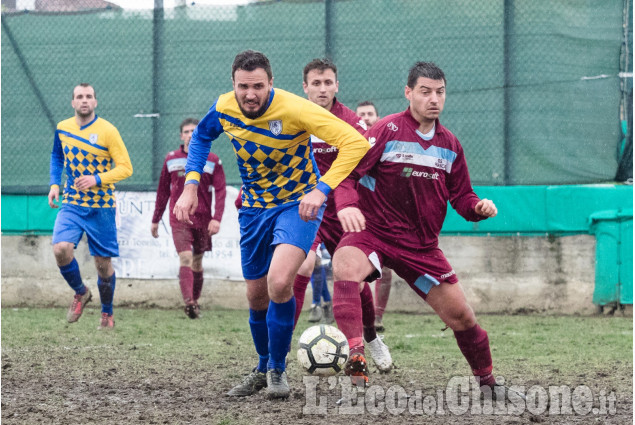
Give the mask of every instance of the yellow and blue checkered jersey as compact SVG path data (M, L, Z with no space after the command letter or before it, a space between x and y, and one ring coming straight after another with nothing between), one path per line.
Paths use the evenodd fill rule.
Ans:
M316 187L326 195L347 177L370 147L369 142L352 127L323 108L303 98L289 92L273 88L270 93L265 112L259 118L249 119L243 115L233 92L221 95L198 125L191 138L186 169L186 184L198 182L213 141L225 131L233 146L243 184L242 205L246 207L271 208L286 203L300 200L306 194ZM311 134L338 148L338 156L328 171L321 177L313 156L310 138Z
M50 165L50 185L60 185L63 171L66 171L67 178L63 192L63 203L95 208L110 208L115 207L114 184L132 175L133 170L128 152L116 127L106 120L95 116L94 120L83 126L78 126L75 117L59 122L56 130ZM74 184L75 179L84 175L91 175L95 177L97 185L83 191L77 190Z

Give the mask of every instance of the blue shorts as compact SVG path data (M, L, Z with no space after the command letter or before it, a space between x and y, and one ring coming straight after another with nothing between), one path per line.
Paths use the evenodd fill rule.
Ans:
M63 204L58 214L55 222L52 243L67 242L74 243L75 249L85 231L91 256L108 257L119 257L119 252L117 238L116 217L116 208L95 208L85 207L69 204Z
M265 276L268 272L275 247L279 244L288 244L301 248L307 254L315 238L323 216L325 205L320 208L316 219L306 222L301 219L299 213L299 202L291 202L271 209L242 207L239 212L241 257L242 271L245 279L254 280Z

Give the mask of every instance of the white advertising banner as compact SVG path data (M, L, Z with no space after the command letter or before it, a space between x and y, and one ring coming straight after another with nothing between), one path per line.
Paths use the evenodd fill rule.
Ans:
M169 203L159 225L159 236L156 240L151 234L151 223L155 205L156 192L121 192L117 191L116 195L117 205L117 226L120 257L112 260L118 277L140 279L177 279L179 272L179 259L174 246L169 221ZM238 194L238 189L228 186L224 212L219 233L212 237L213 250L204 254L203 264L205 277L232 280L243 280L240 262L240 234L238 222L238 215L234 202Z

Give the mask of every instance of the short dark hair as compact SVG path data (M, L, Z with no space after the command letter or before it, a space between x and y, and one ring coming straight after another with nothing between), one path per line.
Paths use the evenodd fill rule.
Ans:
M372 106L375 110L376 113L378 113L376 105L371 101L370 100L366 100L358 103L357 108L364 106Z
M431 62L417 62L411 68L408 75L407 86L412 89L415 87L417 80L421 77L428 78L434 80L443 80L444 84L447 84L445 76L442 70L435 64Z
M234 77L236 70L252 71L259 68L264 69L267 74L269 81L273 78L271 66L269 60L263 53L252 50L246 50L236 55L236 56L232 65L232 81Z
M187 125L198 125L199 121L198 119L192 118L185 118L180 125L180 130L181 134L183 132L183 128Z
M309 72L313 70L317 70L321 73L330 68L334 73L337 80L337 68L335 64L331 60L327 58L316 58L311 61L304 67L303 74L303 81L307 84L307 76Z
M84 83L79 83L79 84L73 87L72 94L72 101L74 98L74 92L75 88L80 87L89 87L93 88L94 99L95 98L96 100L96 92L94 88L91 84L83 82Z

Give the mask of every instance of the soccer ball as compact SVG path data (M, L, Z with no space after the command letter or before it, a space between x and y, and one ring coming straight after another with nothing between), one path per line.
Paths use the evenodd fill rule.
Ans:
M299 340L299 348L297 354L298 361L305 369L310 374L324 376L330 376L339 373L342 369L349 355L349 348L347 340L345 336L340 330L333 326L321 324L311 327L304 331Z

